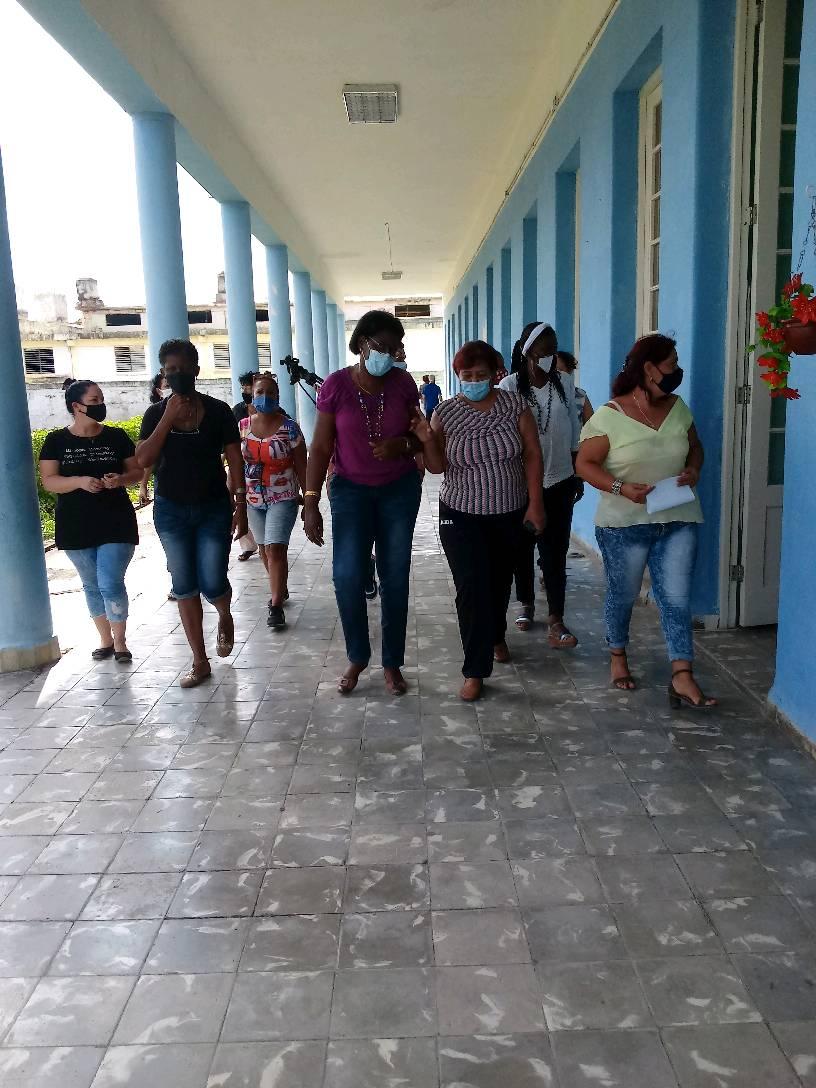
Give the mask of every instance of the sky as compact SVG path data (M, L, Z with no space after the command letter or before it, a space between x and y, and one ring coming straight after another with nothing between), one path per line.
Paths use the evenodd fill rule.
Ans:
M0 137L18 307L31 310L35 293L56 291L66 296L70 318L74 310L76 278L93 277L98 280L100 297L109 305L140 305L145 301L139 237L131 125L129 117L85 72L14 0L0 0L0 40L3 44L0 71ZM187 299L189 304L209 303L214 300L217 273L224 268L219 205L179 167L179 191ZM256 300L266 300L266 286L262 246L253 238Z

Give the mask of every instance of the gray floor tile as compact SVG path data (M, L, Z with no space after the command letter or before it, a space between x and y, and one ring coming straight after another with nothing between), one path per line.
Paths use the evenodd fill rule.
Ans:
M251 923L240 964L240 970L265 972L274 970L303 971L335 968L337 962L340 920L335 914L268 917L255 920Z
M625 947L609 906L600 904L563 906L525 910L524 917L529 947L534 961L596 961L625 958L626 954Z
M745 988L736 969L725 957L707 956L687 956L668 960L645 960L637 962L637 970L657 1023L662 1026L678 1026L700 1024L749 1022L759 1021L761 1016Z
M771 878L755 858L749 852L678 854L677 861L692 890L702 898L722 898L776 894L780 891Z
M551 1031L597 1029L632 1029L652 1026L653 1022L642 988L632 965L623 960L604 963L543 963L537 969L547 1023Z
M600 1083L606 1088L632 1088L636 1085L643 1085L649 1088L677 1088L677 1082L657 1031L586 1031L582 1032L559 1032L553 1037L560 1088L596 1088Z
M360 969L339 971L335 980L331 1019L331 1034L333 1038L353 1037L380 1038L411 1036L434 1036L437 1030L433 972L429 969L402 968L372 970Z
M428 853L430 862L449 862L453 863L499 861L505 861L508 855L501 824L498 820L482 822L434 824L429 827L428 838Z
M580 826L589 854L600 856L632 856L658 853L666 849L665 845L654 825L654 821L646 816L626 816L601 819L581 820Z
M384 1039L330 1040L326 1061L326 1077L323 1088L381 1088L385 1085L397 1084L412 1088L439 1088L435 1041L427 1038Z
M512 871L507 861L491 862L451 863L432 863L429 867L432 907L437 910L470 908L515 907L518 901Z
M701 955L722 952L722 945L704 912L696 902L690 899L670 900L651 899L634 904L620 904L615 906L614 913L619 928L631 955L635 958Z
M175 974L144 976L138 979L122 1015L113 1038L113 1045L142 1045L176 1043L200 1043L217 1041L233 985L233 976L224 974Z
M171 1085L175 1088L206 1088L209 1068L214 1050L213 1044L175 1044L171 1045L143 1045L111 1047L107 1052L91 1088L117 1088L124 1084L131 1088L154 1088L158 1085Z
M17 876L26 873L51 842L47 836L8 836L0 839L0 876Z
M536 861L516 861L511 865L520 904L524 907L541 907L564 904L592 903L602 901L604 896L592 859L581 857L544 858Z
M225 1042L288 1039L324 1039L328 1036L333 977L332 972L289 973L283 972L238 974L223 1027L222 1038Z
M62 921L76 919L99 881L96 875L28 875L22 876L0 905L0 921Z
M600 856L595 858L595 866L608 901L612 903L637 902L656 899L681 899L689 896L690 891L673 857L661 854L656 855L636 855L628 857L612 856Z
M0 1050L0 1082L6 1088L90 1088L104 1054L104 1048L84 1047L39 1047L34 1049L6 1048Z
M753 898L723 899L710 900L705 904L708 914L724 943L729 952L770 952L812 947L816 944L816 936L804 922L801 916L784 896L761 896Z
M347 858L351 830L347 828L316 828L293 828L280 832L275 838L272 851L271 862L273 866L290 867L320 866L329 865L335 866L344 864Z
M541 1032L521 1035L508 1035L456 1037L441 1039L439 1044L440 1088L509 1088L552 1088L555 1084L554 1063L548 1038Z
M792 952L733 956L732 960L744 981L752 999L766 1020L773 1021L804 1020L816 1019L816 956L812 951Z
M6 1044L14 1046L100 1046L108 1043L134 984L133 978L115 977L46 978L40 981L6 1037Z
M29 869L29 873L61 875L89 873L103 873L124 841L122 836L98 833L85 835L60 835L51 840Z
M772 1024L772 1030L780 1046L792 1065L805 1088L816 1088L816 1019L810 1021L806 1021Z
M664 1030L663 1037L666 1048L679 1077L681 1088L785 1088L796 1088L798 1081L765 1024L726 1024L725 1025L669 1028Z
M339 959L339 968L418 967L430 966L434 959L433 939L429 914L406 911L382 911L377 912L343 915Z
M102 878L81 914L82 920L99 920L156 919L164 917L179 884L180 875L176 873L140 873L136 874L119 874Z
M98 921L75 922L48 969L49 975L67 976L80 975L138 975L160 925L157 920L102 922Z
M323 1088L326 1047L324 1041L287 1041L276 1043L221 1043L217 1048L210 1071L209 1088L261 1088L265 1085L275 1088L276 1080L280 1088ZM359 1039L354 1045L360 1046Z
M234 918L204 919L167 919L162 922L143 969L144 973L232 973L237 970L249 926L249 920Z
M430 905L430 898L427 865L395 865L374 867L348 867L343 907L344 911L357 911L407 910L416 911L427 910Z
M438 968L436 972L436 987L440 1035L507 1034L546 1031L541 995L532 966L523 964L492 966L462 966Z
M159 832L130 833L108 868L108 873L143 873L182 872L187 867L197 840L197 833Z
M257 871L235 871L199 872L185 874L167 911L169 917L182 918L234 917L252 915L263 876Z
M432 916L435 960L438 966L526 963L530 963L530 954L526 941L520 913L514 909L500 909L490 910L471 910L435 911Z
M70 923L60 922L0 922L0 977L32 977L42 975L70 929Z
M505 820L504 825L507 841L507 854L514 861L533 861L539 859L581 854L587 852L576 824L571 820L554 817L533 820Z
M301 869L278 868L269 870L265 875L256 906L255 914L275 914L336 913L341 910L346 876L345 868L341 866L321 866Z
M0 1039L3 1036L27 1001L38 981L36 978L0 978Z

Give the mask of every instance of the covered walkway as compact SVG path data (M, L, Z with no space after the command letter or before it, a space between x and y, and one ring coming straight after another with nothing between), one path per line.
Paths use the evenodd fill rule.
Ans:
M406 698L387 702L377 676L344 701L333 690L343 654L326 553L295 542L289 631L275 636L266 628L262 570L257 560L235 567L237 641L233 659L219 664L212 685L184 693L173 683L189 655L174 606L166 604L164 563L149 544L134 574L133 670L89 664L86 645L75 648L49 671L0 677L0 1037L0 1082L6 1088L272 1088L590 1088L792 1088L816 1083L816 769L722 676L703 666L700 679L724 698L721 711L704 717L668 711L664 651L652 609L638 609L635 625L640 692L625 696L608 689L601 635L601 584L590 560L571 560L571 613L583 643L572 655L547 651L539 634L510 637L515 663L500 668L483 703L466 707L454 697L461 658L447 566L439 550L429 492L416 536ZM54 609L61 643L70 614Z

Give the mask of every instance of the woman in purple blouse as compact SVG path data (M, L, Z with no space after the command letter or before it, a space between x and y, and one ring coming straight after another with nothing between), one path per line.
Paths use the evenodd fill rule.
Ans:
M415 380L396 364L404 362L404 326L392 313L373 310L362 316L349 341L350 352L360 357L357 364L330 375L322 384L317 401L317 419L308 459L304 519L305 535L318 546L323 546L323 521L318 504L330 461L334 464L330 490L333 548L333 578L349 663L337 686L344 695L354 690L371 657L365 590L372 550L376 551L382 614L382 661L386 687L394 695L404 695L407 686L401 671L404 661L413 532L420 504L421 486L415 455L423 447L411 430L420 419Z

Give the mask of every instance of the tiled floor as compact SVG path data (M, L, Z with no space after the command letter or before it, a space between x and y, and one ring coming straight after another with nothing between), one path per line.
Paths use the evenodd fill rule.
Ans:
M644 686L629 696L609 689L601 637L601 585L588 560L571 561L570 618L582 645L570 655L546 650L540 629L511 637L514 664L498 668L487 698L474 708L455 699L461 655L448 578L427 500L418 530L409 644L410 694L387 700L376 674L345 700L333 689L343 658L326 553L296 545L288 632L269 633L259 561L234 567L238 643L233 660L217 663L213 683L188 693L174 685L188 657L174 607L162 602L167 576L150 540L137 577L132 671L109 663L91 667L83 645L47 675L0 677L0 1081L4 1088L441 1088L783 1088L816 1085L816 765L756 714L755 705L704 666L701 678L724 699L716 714L671 713L666 703L664 650L653 612L636 610L633 665Z

